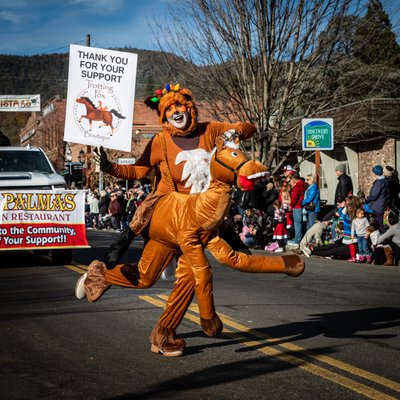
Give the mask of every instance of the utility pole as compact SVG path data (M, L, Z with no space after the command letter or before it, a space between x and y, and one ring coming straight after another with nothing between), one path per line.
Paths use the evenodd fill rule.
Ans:
M91 150L91 146L88 145L87 148L87 154L86 158L87 166L88 166L87 170L90 170L91 166L91 161L92 157ZM100 169L99 172L99 191L103 190L103 173ZM86 45L87 47L91 47L91 38L90 34L86 34ZM96 171L96 167L95 165L94 172ZM98 164L96 163L95 163L96 165Z
M88 187L90 187L91 181L90 176L92 164L91 161L91 146L87 145L86 150L86 167L87 165L86 172L86 182ZM91 47L91 38L90 34L86 34L86 45L87 47ZM100 174L99 177L99 190L101 185L100 183Z

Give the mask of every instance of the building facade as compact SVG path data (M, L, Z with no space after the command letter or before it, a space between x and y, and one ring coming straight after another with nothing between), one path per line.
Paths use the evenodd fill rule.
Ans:
M375 177L371 170L375 164L388 165L400 170L400 99L371 99L351 104L326 111L318 115L318 118L334 118L334 151L320 151L320 178L321 198L332 205L337 181L335 166L340 163L346 163L348 173L353 179L354 193L363 192L367 195ZM66 100L54 95L43 107L41 113L34 111L20 134L21 145L41 146L59 171L63 171L66 162L81 163L83 167L83 173L87 178L85 184L97 184L99 180L99 169L92 159L92 147L80 144L68 143L63 141L65 120ZM142 100L135 100L132 130L132 152L110 151L109 156L115 162L126 159L138 159L151 138L162 128L156 112L147 107ZM298 147L289 163L297 163L301 176L316 172L315 155L305 157L301 149L301 140ZM208 108L198 101L199 120L210 120ZM292 120L291 125L301 124L301 120ZM281 146L285 146L284 141Z
M337 183L337 177L335 171L335 166L342 163L346 164L348 175L352 177L354 189L354 194L363 193L367 195L376 177L372 172L372 166L379 164L383 166L390 165L398 171L400 170L400 99L369 99L365 101L354 103L326 111L318 115L318 118L333 118L334 124L334 151L320 151L320 181L321 199L326 200L329 204L333 204L335 191ZM301 176L305 176L310 173L315 173L315 156L305 160L302 156L297 156L296 160L299 166ZM302 153L299 148L298 154Z

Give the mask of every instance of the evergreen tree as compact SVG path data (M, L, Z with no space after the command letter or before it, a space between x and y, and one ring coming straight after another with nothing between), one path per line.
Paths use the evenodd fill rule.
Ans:
M366 64L385 64L400 67L400 46L396 41L396 37L392 30L392 26L388 14L386 13L380 0L369 0L366 15L360 21L355 32L353 46L353 56L357 58Z

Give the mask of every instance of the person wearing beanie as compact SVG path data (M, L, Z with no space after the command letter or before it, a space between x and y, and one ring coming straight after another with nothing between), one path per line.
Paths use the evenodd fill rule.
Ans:
M372 169L372 171L375 175L380 176L384 175L383 174L383 167L380 165L375 165Z
M353 190L353 184L351 179L346 173L346 164L340 164L335 167L336 174L338 179L338 182L335 193L335 205L343 202L348 196L352 194Z
M209 181L209 161L217 141L221 143L221 137L227 142L231 142L236 138L249 140L256 132L255 126L247 122L227 123L213 121L209 122L198 122L198 114L191 91L178 85L166 85L164 89L156 90L154 94L146 99L144 103L159 114L162 130L153 137L136 163L132 165L120 165L110 162L104 149L100 148L100 167L102 171L124 180L136 180L146 177L153 169L157 170L155 187L138 208L131 221L130 228L117 241L112 244L104 263L96 260L90 264L87 274L77 282L75 294L80 299L86 295L92 302L98 300L111 285L134 287L126 285L127 280L133 285L144 277L152 276L152 263L157 263L156 259L143 259L137 264L118 263L135 236L142 233L147 240L146 229L159 199L172 191L187 195L206 191ZM167 302L166 307L150 337L151 349L167 356L176 356L184 354L185 340L176 337L175 332L191 303L195 292L196 283L189 260L177 252L176 282ZM220 255L225 257L230 266L235 269L240 269L239 265L235 264L235 260L255 256L250 255L247 248L240 248L245 254L237 253L229 243L233 243L237 236L229 236L229 231L227 227L224 233L214 231L215 245L223 243L223 249L219 247ZM214 336L222 332L222 323L215 311L210 313L210 319L200 321L205 333L209 336ZM305 265L298 256L287 255L281 257L279 262ZM151 240L145 243L147 254L157 254L157 248ZM212 294L212 280L208 287ZM192 242L183 244L188 247L192 246ZM86 294L82 294L82 286Z
M335 167L335 171L338 171L343 173L346 172L346 165L344 164L339 164Z
M379 227L380 234L381 232L382 234L385 230L383 222L383 218L386 208L390 201L390 195L388 186L388 179L384 176L383 171L383 167L380 165L375 165L372 169L372 171L376 177L373 183L368 196L366 197L365 202L368 206L368 209L372 210L376 221Z

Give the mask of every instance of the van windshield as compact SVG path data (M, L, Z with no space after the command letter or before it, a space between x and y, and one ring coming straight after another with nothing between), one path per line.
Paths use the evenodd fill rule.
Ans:
M0 172L38 172L43 173L50 174L54 173L48 161L44 155L39 151L13 151L9 150L7 151L0 151Z

